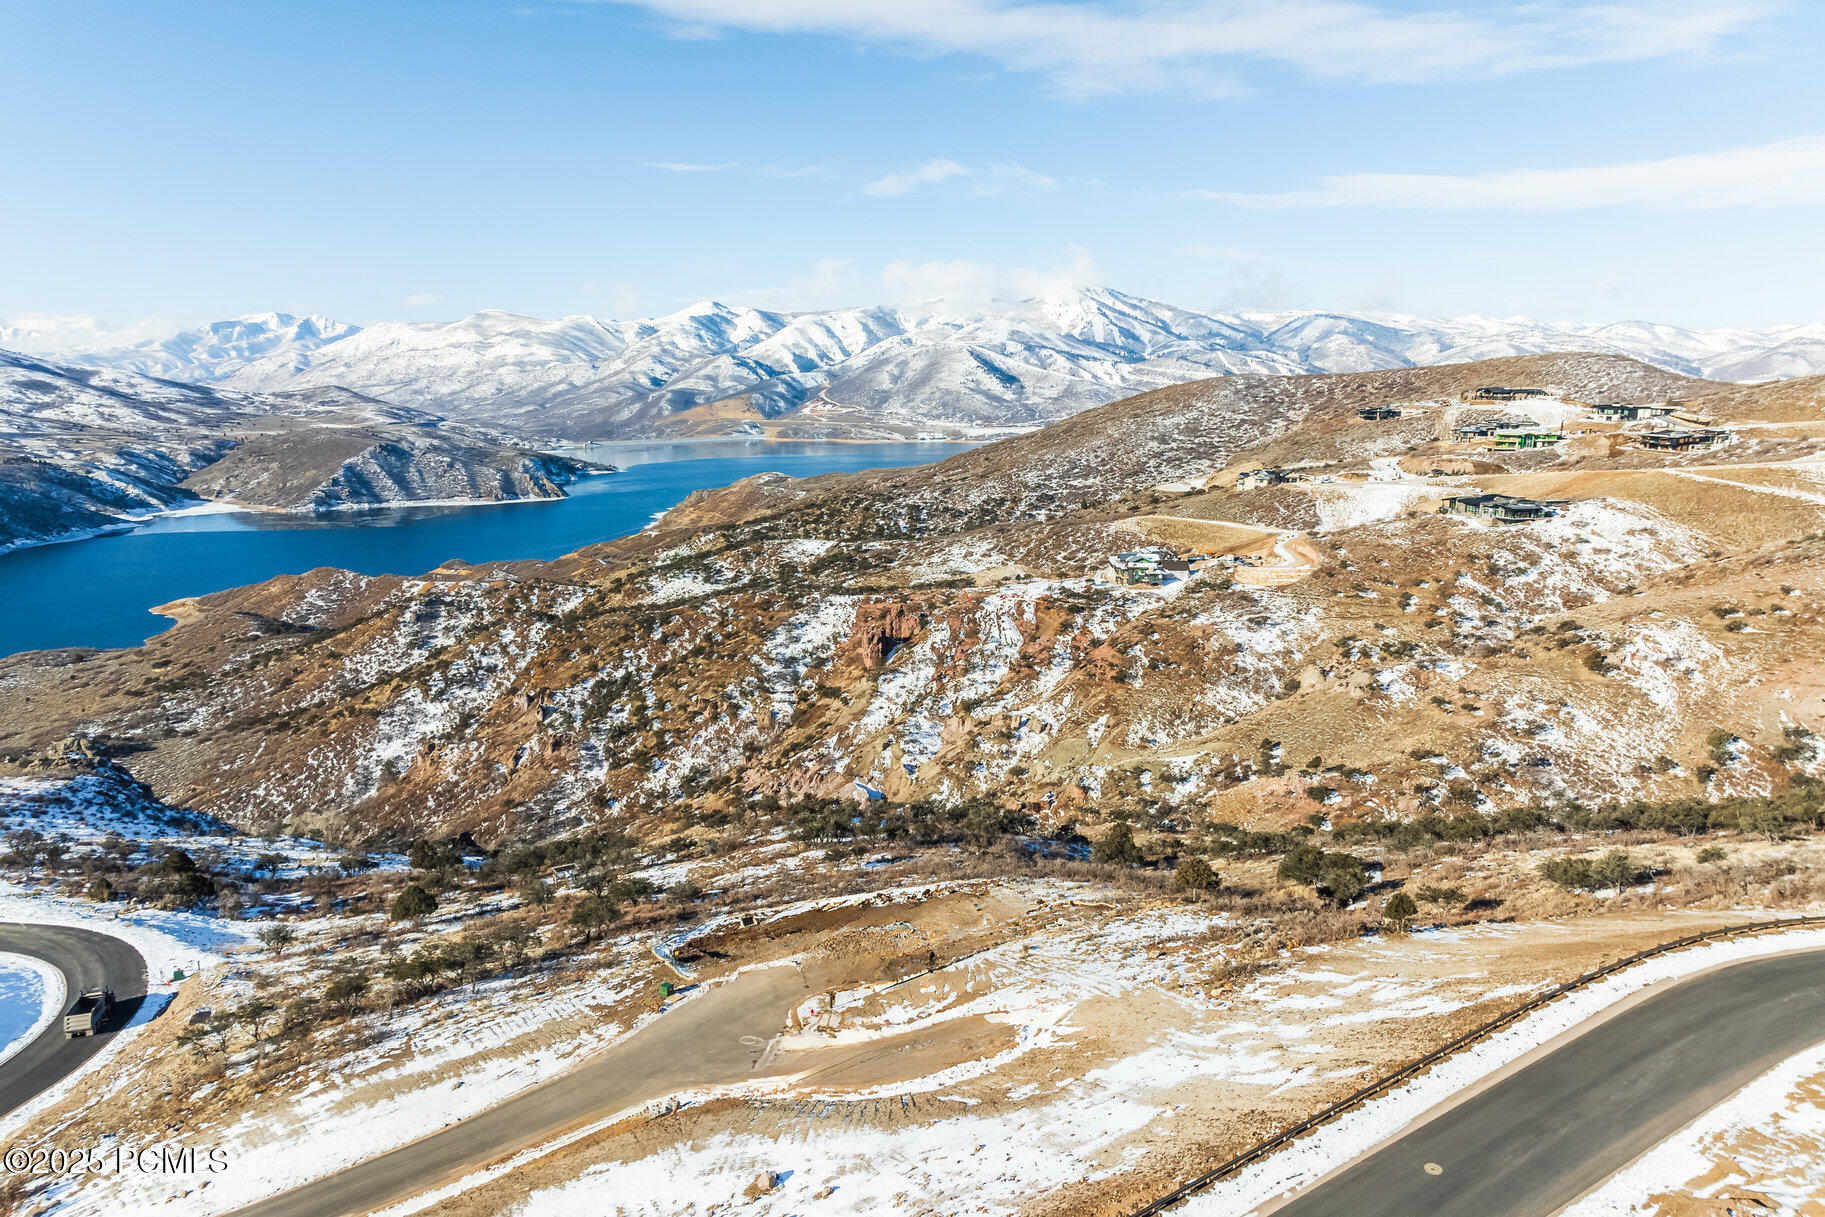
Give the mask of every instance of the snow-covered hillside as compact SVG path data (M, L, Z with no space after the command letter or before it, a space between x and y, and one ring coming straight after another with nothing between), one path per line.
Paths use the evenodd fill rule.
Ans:
M303 388L272 394L247 394L222 387L182 383L115 368L87 368L0 349L0 550L126 528L150 512L199 509L203 498L242 508L320 510L393 502L460 501L494 502L563 496L562 486L590 467L567 458L525 449L486 430L340 388ZM257 336L245 336L244 346L262 346Z
M788 313L702 302L661 318L624 322L577 316L550 321L494 310L449 323L383 322L361 328L321 318L270 314L224 322L157 342L80 352L81 363L249 391L343 386L399 403L546 432L586 435L653 430L673 413L746 395L761 414L774 417L824 399L904 424L1031 425L1150 388L1222 374L1362 371L1571 350L1626 354L1687 375L1750 381L1825 371L1825 322L1758 330L1695 330L1651 323L1563 324L1476 316L1444 319L1368 313L1200 312L1096 288L971 311L876 307Z

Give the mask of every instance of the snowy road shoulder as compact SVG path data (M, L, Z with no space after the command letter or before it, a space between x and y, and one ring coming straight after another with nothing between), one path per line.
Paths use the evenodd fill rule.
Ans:
M125 940L145 959L149 992L130 1022L82 1066L0 1120L0 1135L13 1131L65 1097L78 1082L102 1069L137 1038L137 1033L164 1009L177 990L170 978L180 969L187 977L224 959L227 953L250 942L252 923L227 922L197 914L146 909L126 910L117 905L97 905L37 892L0 880L0 921L79 928ZM57 980L61 1008L62 977Z
M1816 1199L1825 1167L1825 1108L1820 1101L1825 1072L1825 1043L1791 1056L1561 1212L1561 1217L1626 1217L1667 1211L1667 1193L1713 1203L1748 1192L1772 1204L1771 1212L1800 1214ZM1758 1200L1750 1203L1757 1212L1769 1207Z
M128 909L118 904L96 904L39 893L0 879L0 920L28 924L67 926L106 934L129 942L145 959L151 993L170 993L167 984L176 971L189 975L222 961L229 952L251 944L256 923L236 922L199 914L140 908Z
M55 967L34 957L0 952L0 1063L7 1061L35 1039L56 1018L63 1007L66 996L63 978Z
M1720 966L1797 951L1825 949L1825 929L1810 929L1714 943L1657 957L1564 998L1434 1067L1406 1086L1350 1112L1278 1154L1196 1195L1179 1210L1188 1217L1236 1217L1311 1187L1332 1172L1368 1154L1435 1114L1435 1109L1453 1101L1547 1043L1589 1021L1612 1013L1612 1007L1656 985L1690 978Z

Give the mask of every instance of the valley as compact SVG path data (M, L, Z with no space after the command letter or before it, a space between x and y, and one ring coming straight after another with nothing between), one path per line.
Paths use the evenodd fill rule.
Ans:
M1825 130L1825 6L1758 0L941 0L519 0L419 5L6 2L0 246L0 1217L1825 1217Z
M79 1120L128 1141L153 1129L235 1149L244 1168L214 1178L98 1178L70 1191L23 1179L7 1199L28 1213L84 1213L178 1201L197 1214L482 1213L671 1212L1119 1214L1535 993L1639 948L1700 930L1814 909L1824 893L1825 383L1816 377L1742 387L1584 351L1327 375L1244 374L1157 388L931 464L790 476L770 471L694 490L641 530L539 559L454 559L409 575L314 569L163 605L171 626L139 647L29 651L0 661L0 813L8 818L7 892L79 923L118 904L165 957L198 940L203 974L159 983L131 1059L6 1117L17 1136L53 1139ZM1822 941L1799 929L1677 952L1553 1006L1220 1186L1202 1211L1244 1213L1360 1154L1437 1102L1649 984Z

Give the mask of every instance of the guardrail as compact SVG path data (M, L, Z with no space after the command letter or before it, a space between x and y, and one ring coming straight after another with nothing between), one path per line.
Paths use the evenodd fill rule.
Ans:
M1757 922L1705 931L1664 942L1624 957L1533 996L1515 1008L1484 1023L1389 1074L1293 1124L1133 1212L1130 1217L1151 1217L1183 1202L1196 1193L1254 1163L1259 1162L1306 1133L1383 1094L1434 1065L1559 998L1649 958L1701 943L1804 925L1825 923L1825 916L1808 916Z

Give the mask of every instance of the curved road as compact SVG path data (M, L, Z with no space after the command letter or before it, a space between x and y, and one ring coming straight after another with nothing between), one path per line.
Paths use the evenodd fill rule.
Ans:
M109 935L70 927L0 923L0 952L33 957L48 963L62 973L66 994L63 1009L82 991L99 987L113 988L117 1001L103 1034L65 1040L62 1029L62 1009L36 1038L0 1066L0 1118L8 1114L55 1084L99 1052L135 1016L147 993L146 961L129 943Z
M578 1069L392 1151L338 1170L334 1174L235 1211L232 1217L343 1217L375 1211L621 1110L691 1088L742 1081L756 1076L769 1041L777 1034L791 1009L813 990L795 966L770 966L743 973L707 992L689 998Z
M1599 1025L1271 1211L1280 1217L1549 1217L1787 1057L1825 1039L1825 951L1738 963L1676 985Z

